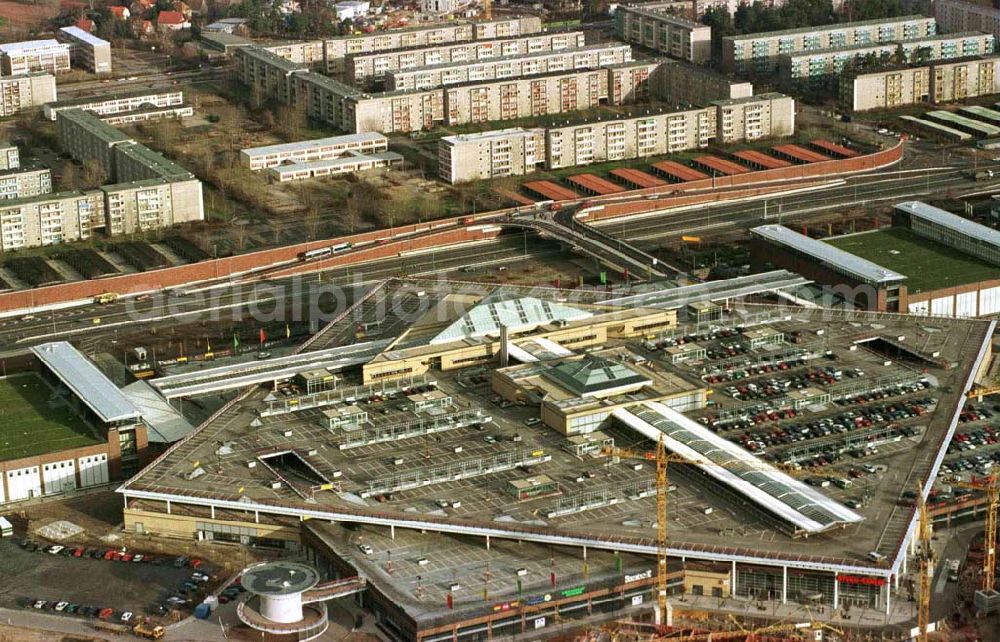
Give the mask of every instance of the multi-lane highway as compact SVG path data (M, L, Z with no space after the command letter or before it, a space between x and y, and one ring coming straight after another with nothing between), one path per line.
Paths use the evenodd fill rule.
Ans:
M998 182L974 183L963 175L963 170L951 168L891 171L834 181L827 188L790 195L751 199L743 202L709 206L704 205L636 218L610 220L596 223L605 233L634 242L667 239L689 234L708 236L747 228L766 223L802 221L837 210L883 204L906 199L919 199L953 190L959 193L1000 187Z
M351 294L366 283L394 276L425 275L490 263L500 263L556 251L554 246L520 234L494 243L454 247L334 269L319 274L259 282L224 283L181 296L162 294L141 302L131 299L103 306L91 304L5 320L0 326L0 356L20 352L28 346L52 339L109 336L121 329L168 321L179 325L213 318L238 320L254 309L266 312L278 304L298 309L304 317L319 310L319 320L331 317L350 301ZM806 221L846 208L951 192L958 193L1000 187L1000 180L973 184L957 167L888 171L831 181L830 187L799 194L681 210L607 222L601 225L603 232L632 242L667 238L693 233L704 237L744 229L766 222ZM328 293L331 287L344 288L345 296L339 298Z
M18 318L9 318L0 323L0 356L22 352L29 346L58 338L80 338L101 335L108 336L132 326L166 322L187 323L213 319L239 319L249 311L269 313L278 303L290 309L298 308L303 317L318 310L320 321L334 316L353 301L356 294L368 284L385 278L405 276L425 276L469 267L509 263L520 258L550 255L559 251L557 246L528 237L503 238L499 242L448 248L369 262L361 266L349 266L311 275L258 282L227 283L190 291L185 296L163 293L152 296L148 300L124 299L112 304L100 305L90 303L75 307L29 314Z

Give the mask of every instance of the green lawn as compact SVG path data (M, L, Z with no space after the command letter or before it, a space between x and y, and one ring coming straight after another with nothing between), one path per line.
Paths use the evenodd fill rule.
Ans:
M0 460L7 460L30 456L98 443L85 423L65 407L51 408L48 402L51 394L50 388L34 374L14 376L0 380Z
M961 285L986 280L1000 278L1000 268L943 245L922 238L905 228L891 228L882 230L828 239L829 244L907 276L906 284L909 292L918 292Z

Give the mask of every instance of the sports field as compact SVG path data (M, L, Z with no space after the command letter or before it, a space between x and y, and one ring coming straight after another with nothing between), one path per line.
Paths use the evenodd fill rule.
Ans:
M34 374L26 374L0 379L0 460L7 460L30 456L98 443L88 426L67 408L63 406L52 408L49 404L51 389Z
M907 276L906 284L909 292L918 292L956 286L981 281L1000 278L1000 268L946 246L921 238L907 228L893 228L863 233L825 240L829 244Z

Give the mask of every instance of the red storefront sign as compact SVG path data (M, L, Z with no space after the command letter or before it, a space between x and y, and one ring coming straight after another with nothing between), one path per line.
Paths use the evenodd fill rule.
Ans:
M837 575L836 579L838 582L846 584L877 586L882 587L886 582L885 578L850 575Z

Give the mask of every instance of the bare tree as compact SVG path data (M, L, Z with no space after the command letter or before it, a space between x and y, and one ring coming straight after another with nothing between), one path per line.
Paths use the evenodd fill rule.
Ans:
M360 209L355 197L350 197L346 200L343 215L343 222L349 233L354 234L359 221L360 213Z
M76 165L72 163L67 163L64 167L62 174L61 183L62 189L67 190L74 190L80 188L80 180L79 171Z
M84 161L82 169L80 173L80 183L83 188L94 188L103 185L108 179L108 175L102 163L95 159L89 159Z
M307 232L309 240L315 240L319 231L322 222L318 205L312 199L306 206L303 222Z
M231 229L234 243L239 251L242 251L245 247L247 236L247 225L244 221L239 223L234 224Z

